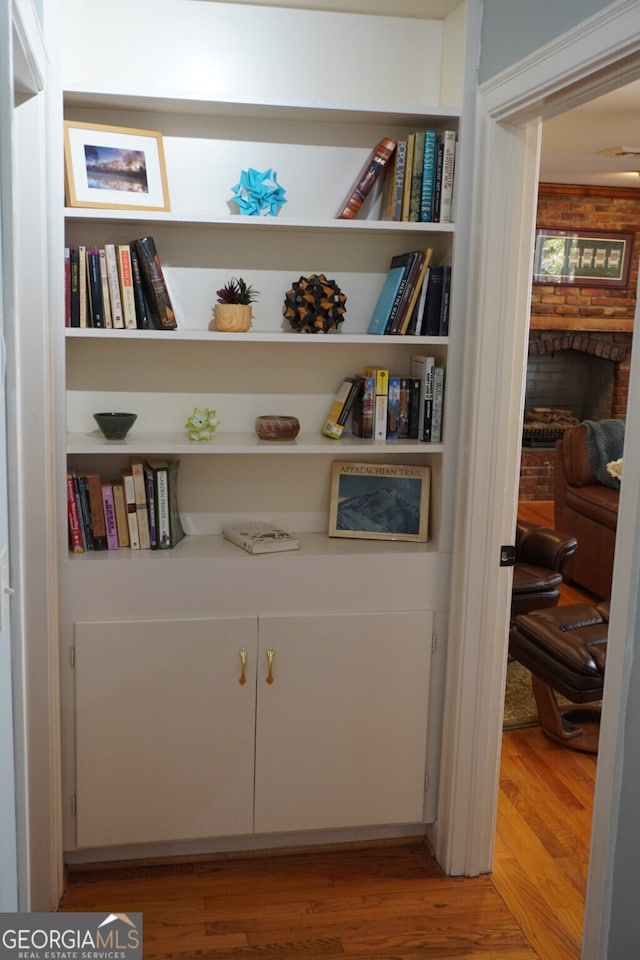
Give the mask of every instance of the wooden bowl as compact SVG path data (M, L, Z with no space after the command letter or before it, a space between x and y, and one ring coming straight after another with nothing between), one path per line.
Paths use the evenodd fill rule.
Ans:
M256 418L255 425L255 431L259 439L269 441L290 441L296 438L300 429L300 423L297 417L282 415L263 415Z

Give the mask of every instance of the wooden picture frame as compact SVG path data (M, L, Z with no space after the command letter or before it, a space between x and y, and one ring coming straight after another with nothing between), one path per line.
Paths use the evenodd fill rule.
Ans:
M422 465L408 465L338 461L333 463L329 518L329 537L336 537L427 542L428 537L428 524L430 481L430 467Z
M634 234L630 233L581 230L560 230L541 228L536 230L536 241L534 261L533 282L598 287L628 287Z
M64 121L65 182L68 207L76 207L166 211L170 210L169 196L162 134L156 131L143 130L72 121Z

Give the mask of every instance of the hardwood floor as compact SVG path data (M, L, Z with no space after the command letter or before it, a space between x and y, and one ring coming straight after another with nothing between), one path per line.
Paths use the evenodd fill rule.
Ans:
M477 878L445 878L424 845L416 842L281 856L269 855L184 864L75 871L70 876L60 909L67 911L143 912L145 960L248 960L253 957L286 960L350 958L354 960L459 960L579 960L596 764L595 756L570 750L548 740L537 727L504 732L493 873Z

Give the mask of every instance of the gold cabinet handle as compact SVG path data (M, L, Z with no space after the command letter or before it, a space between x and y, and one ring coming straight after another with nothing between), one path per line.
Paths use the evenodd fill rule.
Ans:
M241 666L241 674L239 680L239 684L244 685L247 681L246 675L247 655L247 650L243 647L239 651Z
M266 652L268 668L268 673L266 679L266 683L271 684L274 682L273 671L273 665L275 657L275 651L273 647L269 647Z

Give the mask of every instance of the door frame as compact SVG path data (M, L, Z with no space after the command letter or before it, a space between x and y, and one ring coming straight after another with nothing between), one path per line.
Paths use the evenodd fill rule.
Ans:
M640 4L635 0L619 0L481 86L477 102L472 234L475 253L470 262L468 303L476 305L466 336L463 414L465 449L461 450L453 574L452 602L441 788L438 820L433 837L437 858L449 875L472 875L491 871L495 831L512 570L499 565L500 545L513 543L516 517L534 234L542 121L640 77ZM614 780L620 777L618 731L627 706L623 678L623 651L633 644L637 584L630 575L614 577L614 611L611 624L605 707L601 737L613 751L611 763L599 763L594 838L586 925L592 945L597 941L608 894L606 836L615 817ZM618 538L616 567L629 567L634 554L640 472L634 458L625 463L624 536ZM632 368L630 396L640 388Z

